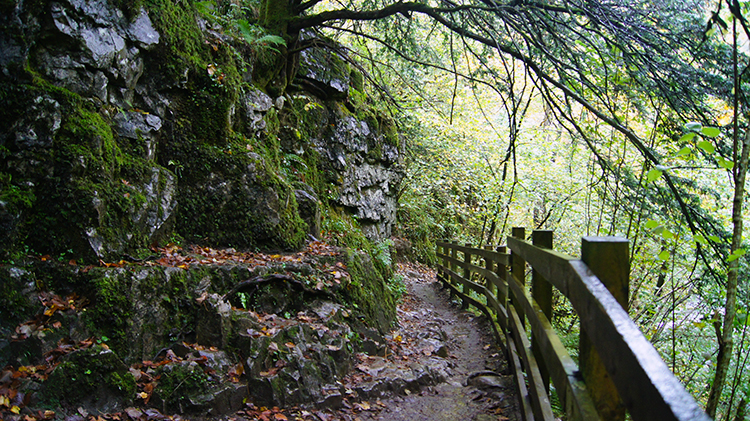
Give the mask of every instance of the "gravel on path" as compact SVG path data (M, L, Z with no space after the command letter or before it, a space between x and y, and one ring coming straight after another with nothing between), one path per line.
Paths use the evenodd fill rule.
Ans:
M346 419L356 421L406 421L432 420L437 421L475 420L480 421L521 420L517 396L503 355L498 346L486 319L460 309L459 303L451 302L447 290L442 289L433 270L421 265L405 263L399 265L398 274L402 276L407 290L399 306L399 326L389 338L390 359L428 364L439 355L445 360L442 367L443 381L433 385L421 386L419 390L397 389L395 394L374 400L361 399L341 409L329 419ZM443 350L440 343L430 340L436 330L442 338Z

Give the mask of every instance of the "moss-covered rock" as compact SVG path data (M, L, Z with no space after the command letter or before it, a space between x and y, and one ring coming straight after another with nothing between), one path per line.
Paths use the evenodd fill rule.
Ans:
M94 346L88 349L76 351L68 355L51 373L42 390L43 401L51 405L57 402L61 405L87 408L91 411L107 413L119 411L131 404L135 398L136 388L135 379L126 366L113 351L99 346Z
M12 328L19 323L29 319L36 312L36 278L33 273L23 268L17 267L0 267L0 335L4 336L10 333Z
M352 279L344 292L349 301L364 317L366 323L377 329L382 334L388 333L395 322L397 298L393 292L387 286L387 279L381 271L373 270L373 263L369 255L365 253L350 251L347 256L347 268Z

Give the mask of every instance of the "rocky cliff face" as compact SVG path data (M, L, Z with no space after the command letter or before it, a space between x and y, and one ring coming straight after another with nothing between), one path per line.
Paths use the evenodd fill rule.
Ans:
M292 249L300 246L307 234L319 235L321 206L340 208L357 218L366 234L375 240L389 236L395 217L395 193L402 177L400 143L393 121L363 100L361 79L342 58L321 47L304 51L293 87L277 97L271 97L253 81L253 65L275 53L273 49L232 33L231 22L217 20L213 10L198 12L190 2L154 0L144 9L139 2L63 0L2 2L0 6L0 121L0 254L7 257L20 250L32 250L40 254L64 254L91 260L117 258L177 234L193 242L230 246Z

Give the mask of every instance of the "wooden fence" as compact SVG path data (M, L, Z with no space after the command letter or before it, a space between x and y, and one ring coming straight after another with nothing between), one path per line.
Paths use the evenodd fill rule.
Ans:
M616 237L586 237L582 239L581 260L552 251L552 232L538 230L531 233L532 242L527 242L524 228L514 228L506 246L477 248L446 242L437 242L438 279L462 300L463 307L474 306L490 318L513 372L521 399L522 410L525 420L554 420L549 397L550 379L568 420L624 420L627 412L635 420L710 420L670 370L627 313L629 281L629 240ZM553 286L569 301L580 319L579 364L574 361L551 326ZM526 286L527 263L531 268L531 286ZM486 296L486 304L473 297Z

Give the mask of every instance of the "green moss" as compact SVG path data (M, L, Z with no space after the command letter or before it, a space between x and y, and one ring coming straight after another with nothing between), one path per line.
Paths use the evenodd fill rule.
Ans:
M122 275L123 270L92 269L88 275L87 296L91 297L92 305L83 315L83 320L89 330L101 336L107 336L110 340L110 346L116 350L128 350L128 337L127 330L132 313L132 305L129 288L129 277Z
M237 247L269 246L287 249L294 249L300 246L304 237L304 223L299 217L293 190L290 185L281 179L273 167L274 154L266 150L266 146L278 155L278 147L249 142L231 143L222 148L183 138L182 142L171 145L168 154L174 159L185 163L178 191L180 207L177 216L177 227L180 234L189 241ZM248 144L254 152L248 152Z
M196 19L196 10L193 2L168 0L144 0L151 19L160 35L159 51L161 55L161 67L167 78L181 80L186 69L205 68L205 64L209 62L208 57L208 46L204 44L204 40Z
M291 2L285 1L261 1L259 23L271 33L282 35L286 35L286 25L292 17Z
M21 270L2 267L0 270L0 326L7 328L13 327L20 323L29 319L38 308L38 303L33 302L22 292L29 286L24 284L24 279L28 279L22 276L13 276L14 271L18 275Z
M199 365L167 365L160 373L160 379L155 390L155 395L159 397L168 408L179 408L180 404L184 402L192 396L200 395L208 391L210 384L209 377Z
M387 287L387 281L378 270L373 270L373 264L371 258L365 253L350 251L347 255L347 269L351 277L351 281L344 292L347 302L351 303L356 309L364 315L367 322L372 324L382 333L388 332L395 320L397 298L392 289Z
M57 366L44 384L44 388L42 394L44 402L51 403L58 402L62 404L101 407L110 403L114 397L123 407L131 404L135 396L136 388L135 380L125 364L111 351L98 346L88 349L77 351L67 356L64 362Z
M360 92L364 91L365 87L364 82L364 78L363 74L359 70L352 68L350 74L350 95L351 93L351 89L353 89Z
M366 237L361 230L358 223L351 216L344 212L328 206L323 210L322 226L322 230L331 242L338 246L345 247L357 250L370 250L371 246L371 242Z
M17 213L32 207L36 200L35 192L28 186L18 185L13 182L11 173L0 172L0 203L5 210L10 213Z

